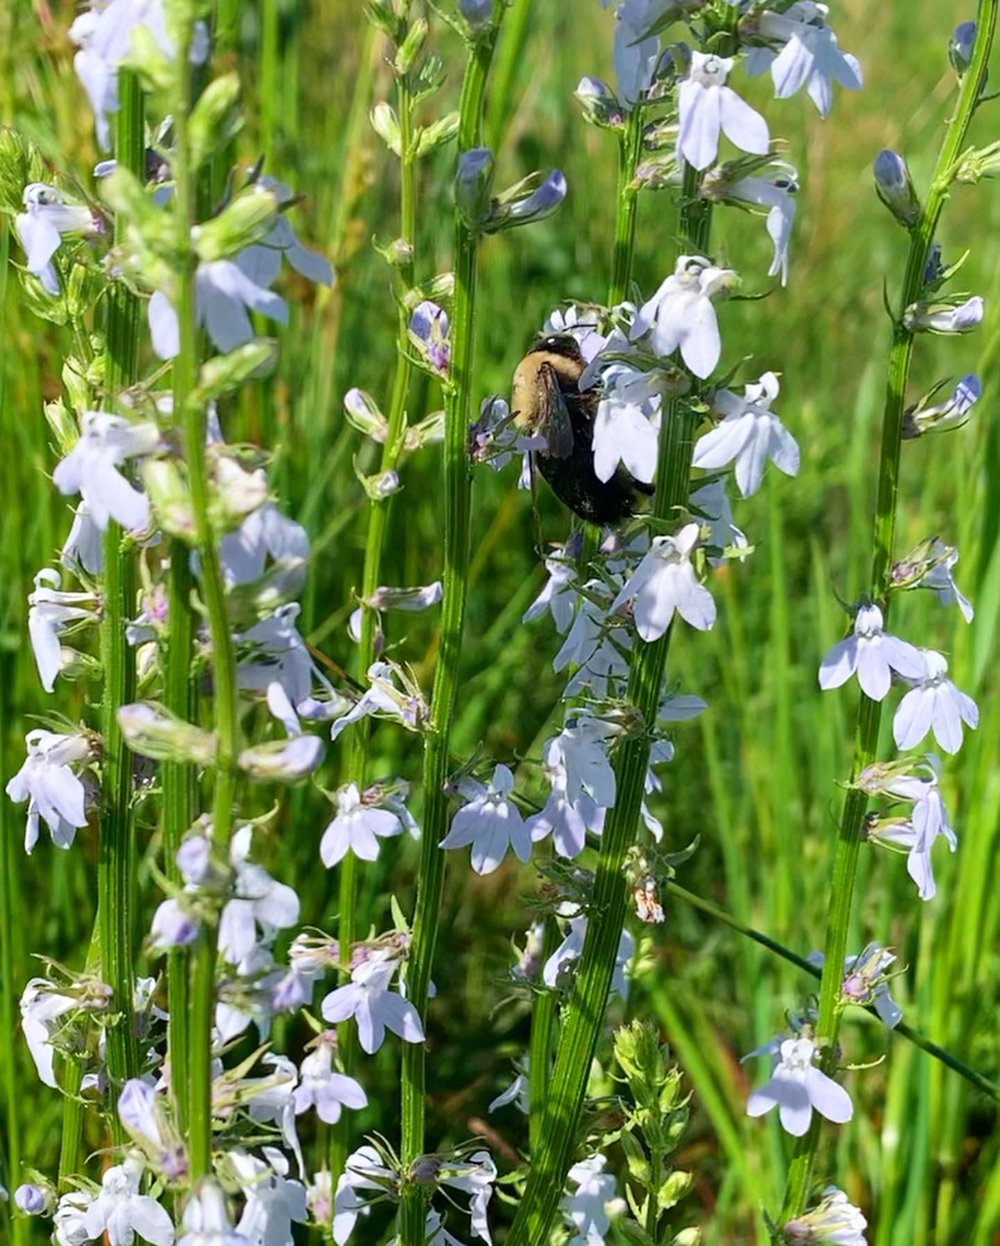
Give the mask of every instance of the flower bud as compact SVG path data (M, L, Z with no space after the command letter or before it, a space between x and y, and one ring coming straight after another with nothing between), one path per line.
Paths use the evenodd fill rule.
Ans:
M374 398L365 391L358 388L352 388L345 394L343 402L345 414L348 421L356 430L380 443L385 443L388 429L387 421Z
M394 62L394 67L397 73L401 75L407 74L413 67L426 42L428 31L428 23L424 17L418 16L409 29L402 43L397 50Z
M970 332L981 323L984 312L983 299L979 296L973 296L959 303L955 299L921 300L907 308L903 316L903 325L912 332L924 331L944 335L950 335Z
M846 1195L835 1186L825 1188L820 1205L784 1225L784 1239L790 1243L840 1243L854 1241L863 1241L867 1222L861 1212L849 1202Z
M266 234L276 219L280 205L276 194L258 182L231 200L218 216L192 228L191 237L194 248L200 260L210 262L233 257L247 247L259 242Z
M119 707L116 717L126 743L130 749L142 756L159 761L188 762L207 767L213 764L216 756L217 744L215 735L185 721L155 702L139 702Z
M624 110L615 93L603 80L590 76L583 76L573 94L583 110L585 121L600 128L619 128L623 121Z
M400 156L402 151L400 126L397 115L389 102L381 101L372 108L370 116L371 124L378 135L395 155Z
M878 196L899 223L908 229L912 228L919 219L921 210L905 160L895 152L885 149L877 155L874 164L875 185Z
M478 230L489 217L492 200L492 190L494 170L494 154L487 148L481 147L468 150L460 154L454 188L456 206L463 221L470 230Z
M35 1183L25 1183L18 1186L14 1193L14 1204L24 1215L33 1216L47 1214L51 1211L54 1205L53 1191Z
M281 741L271 741L249 747L239 754L237 764L251 779L269 782L292 782L305 777L319 765L324 751L323 741L316 735L300 735Z
M976 23L970 20L959 24L955 29L950 39L948 53L950 63L958 76L962 77L967 70L971 61L976 35Z
M456 137L459 127L459 113L452 111L428 126L419 128L416 135L415 154L418 159L432 153Z
M60 454L63 458L70 453L79 439L79 430L76 420L59 398L45 404L43 410L45 418L56 441Z
M239 527L248 516L258 509L267 501L268 491L266 475L262 467L247 472L221 445L209 447L208 458L213 488L210 506L212 525L217 532L227 532Z
M929 432L943 432L962 426L967 422L972 408L980 396L981 386L979 378L973 374L968 374L959 381L946 402L932 406L919 406L904 415L902 434L904 438L911 439Z
M189 118L189 136L192 166L197 169L212 155L227 145L236 135L242 126L242 118L237 108L241 97L241 86L238 73L231 72L212 79L199 96Z
M560 206L567 192L567 183L561 170L552 170L537 188L532 189L539 175L533 174L502 193L499 197L484 228L491 233L534 222L551 214Z
M405 612L417 612L422 611L440 603L442 599L443 589L441 581L435 581L429 585L410 588L381 586L376 588L371 596L366 599L366 604L376 610L393 610Z
M459 0L459 10L462 17L467 24L471 33L475 35L486 29L490 24L492 20L493 0Z
M449 319L444 309L426 299L415 308L408 324L408 337L431 371L442 377L448 376L450 364Z
M140 470L145 490L150 500L159 526L163 531L188 543L194 543L196 529L194 513L185 475L180 463L174 459L162 458L149 458L142 462Z

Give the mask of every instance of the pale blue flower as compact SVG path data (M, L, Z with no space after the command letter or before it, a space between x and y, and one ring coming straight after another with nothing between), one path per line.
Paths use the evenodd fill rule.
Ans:
M678 88L678 154L697 170L704 170L717 159L720 133L724 133L736 147L753 154L766 155L769 149L769 134L766 121L725 83L734 63L733 59L692 51L690 71Z

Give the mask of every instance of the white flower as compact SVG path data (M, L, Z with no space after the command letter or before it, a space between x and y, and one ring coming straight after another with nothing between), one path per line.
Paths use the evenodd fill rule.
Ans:
M608 1203L615 1199L616 1183L614 1175L603 1171L607 1161L606 1156L596 1153L572 1166L567 1175L568 1180L577 1186L573 1192L564 1196L560 1205L563 1215L576 1229L570 1240L570 1246L596 1246L604 1241L610 1229L611 1220L607 1208Z
M220 955L231 964L239 964L256 944L258 927L264 940L270 940L279 930L295 925L299 916L299 899L292 888L273 879L264 868L248 860L252 837L252 826L243 826L234 834L230 846L230 861L234 871L234 897L225 904L219 921L218 946Z
M782 287L788 284L788 251L796 207L794 196L798 189L796 171L787 165L779 172L768 178L749 176L742 178L726 189L725 200L758 205L767 209L766 228L774 247L774 254L767 276L780 275Z
M394 1195L399 1187L397 1174L385 1166L380 1155L372 1145L361 1146L347 1158L344 1171L338 1180L334 1203L333 1238L337 1246L344 1246L352 1232L359 1214L367 1210L369 1204Z
M53 1035L63 1025L58 1019L66 1012L78 1006L78 1002L74 997L61 994L45 978L33 978L27 983L20 999L21 1027L39 1077L43 1084L58 1089L54 1071L54 1050L50 1041Z
M610 809L616 802L616 783L614 771L607 754L607 740L615 734L615 728L604 721L581 714L546 744L545 761L549 768L558 771L561 765L564 772L567 798L574 804L582 793L589 796L600 806Z
M959 751L963 739L962 722L974 729L978 726L979 714L975 702L947 679L948 663L942 654L929 650L921 650L927 671L917 685L904 696L894 716L893 731L895 742L900 749L914 749L931 729L939 746L951 755Z
M119 1165L108 1168L104 1173L101 1192L86 1213L85 1224L89 1238L96 1238L106 1231L110 1246L131 1246L136 1234L157 1246L167 1246L174 1241L173 1225L167 1212L155 1198L139 1193L143 1164L136 1156L130 1155Z
M587 930L587 918L583 916L569 917L569 930L562 943L545 963L542 970L542 980L549 987L558 987L567 970L573 969L582 952ZM627 998L628 990L626 968L635 948L635 940L628 930L623 930L619 943L610 993L620 995L623 999Z
M660 54L660 43L658 37L641 38L659 16L664 5L663 0L626 0L617 7L613 57L619 96L629 105L633 104L651 87Z
M87 1215L94 1200L94 1196L84 1190L73 1190L60 1197L54 1216L55 1241L60 1246L79 1246L91 1239L87 1227Z
M907 864L908 873L916 885L920 899L927 901L934 897L936 889L931 863L931 850L938 837L943 836L953 853L957 847L957 840L940 793L937 771L937 759L928 754L929 777L924 778L914 775L903 776L892 780L887 787L887 792L913 803L909 820L881 825L871 838L901 845L909 849Z
M727 389L718 390L713 399L713 409L724 417L716 427L699 439L694 451L693 466L708 470L720 468L735 460L735 476L741 495L745 498L756 492L762 482L765 464L769 458L785 475L795 476L799 469L799 452L797 443L770 408L779 391L778 378L768 371L756 383L745 386L743 398Z
M263 1147L268 1163L242 1151L230 1151L229 1159L237 1174L246 1202L236 1230L253 1246L292 1246L292 1222L305 1223L308 1218L305 1187L301 1182L287 1178L288 1164L281 1152L272 1147Z
M336 1024L354 1016L358 1029L358 1039L363 1050L370 1055L382 1046L387 1028L407 1042L423 1043L424 1033L419 1016L413 1004L387 988L399 962L375 957L363 962L352 971L350 983L331 992L322 1001L321 1012L324 1019Z
M708 630L713 626L716 616L715 604L708 590L698 583L690 557L698 541L699 526L691 522L673 536L654 537L649 550L613 602L611 609L616 610L633 598L636 629L642 640L652 641L664 635L676 612L697 630Z
M138 1078L132 1078L126 1081L118 1098L117 1109L119 1119L135 1142L145 1152L154 1168L172 1181L183 1180L187 1175L187 1164L183 1145L173 1137L161 1098L151 1083Z
M496 1167L489 1152L484 1150L472 1152L466 1160L441 1163L440 1182L470 1195L469 1211L471 1231L491 1246L491 1237L485 1212L493 1192L493 1184L497 1175Z
M543 770L551 785L551 793L543 809L526 820L526 827L534 843L552 833L554 847L558 855L571 859L579 855L585 845L586 830L600 831L603 825L604 811L581 784L579 778L575 778L573 796L569 795L569 776L565 762L561 737L555 737L546 742ZM601 747L602 764L607 765L607 760Z
M564 633L572 621L574 608L578 595L575 586L577 567L565 547L558 547L544 560L549 576L542 591L523 614L522 621L527 622L539 617L548 608L558 633Z
M690 72L678 87L678 153L697 170L704 170L717 159L720 131L724 132L734 145L746 152L763 155L769 151L769 134L766 121L725 83L734 63L733 59L692 51Z
M834 81L851 90L861 89L862 81L861 68L855 56L840 51L834 34L825 21L828 6L807 0L799 0L782 13L766 11L759 18L758 32L761 37L781 49L776 55L773 47L750 48L747 60L748 73L755 76L770 67L776 98L788 98L805 85L809 96L822 116L827 116L832 105L832 85Z
M419 730L427 715L427 708L414 681L395 663L378 661L372 664L367 673L370 687L348 712L335 719L331 726L331 739L335 741L347 726L367 716L376 715L392 718L411 730Z
M185 1231L176 1246L249 1246L249 1239L233 1229L224 1194L216 1182L210 1178L205 1178L198 1185L194 1193L187 1201L182 1218L182 1226Z
M915 587L929 588L934 592L939 602L944 605L956 603L965 621L969 624L975 616L972 604L956 587L952 572L953 566L957 563L959 556L957 549L947 547L936 537L931 543L930 554L939 560L923 576Z
M97 621L98 598L93 594L60 591L61 577L57 571L47 568L38 572L34 578L34 591L28 595L28 625L29 637L42 685L46 692L51 692L62 665L60 635L72 625Z
M730 502L722 481L717 479L702 485L691 493L689 501L692 509L700 514L704 521L702 526L709 531L704 544L715 546L724 551L728 548L741 552L736 555L742 559L750 553L750 546L747 536L735 524ZM709 555L708 560L711 565L718 565L724 562L724 558Z
M129 483L117 469L129 459L150 454L160 443L158 428L151 422L134 422L109 412L88 411L83 414L81 435L73 449L55 468L52 479L63 495L80 494L96 526L103 531L111 518L130 531L141 531L149 526L150 513L149 502L145 495Z
M652 297L640 309L630 329L630 340L635 341L651 328L651 345L660 356L668 356L679 348L684 362L694 375L704 380L715 367L722 351L713 297L725 293L734 275L733 270L717 268L702 256L682 256L677 260L674 273L667 277Z
M397 836L403 830L399 818L387 809L375 808L363 802L356 784L351 783L339 790L336 797L337 813L324 832L320 846L320 857L327 868L334 866L350 851L361 860L370 861L377 859L379 851L378 838Z
M87 824L86 803L86 790L76 771L84 763L90 760L91 748L86 738L79 734L65 735L34 728L25 737L27 757L20 770L6 784L6 793L14 803L28 802L24 850L30 854L38 840L40 818L44 820L50 831L54 844L66 850L72 845L77 830Z
M65 204L60 190L43 183L30 183L23 191L23 200L26 211L16 216L15 227L26 254L26 269L38 278L47 292L53 296L59 294L59 284L55 269L51 261L65 235L78 235L94 231L95 223L92 213L86 206Z
M74 59L74 68L90 100L95 119L99 144L106 151L110 145L108 115L118 111L117 75L119 65L129 52L133 30L141 25L147 28L160 51L169 59L173 60L175 48L167 32L162 0L91 0L91 10L78 16L70 27L69 36L79 49ZM191 64L202 64L208 54L208 33L204 22L196 22L189 57Z
M300 1083L294 1092L295 1112L299 1115L314 1106L320 1120L328 1124L337 1123L344 1107L359 1110L367 1106L367 1097L361 1085L352 1077L333 1071L332 1062L336 1036L330 1032L320 1035L316 1049L303 1059L300 1068Z
M643 372L625 363L612 363L602 374L602 390L593 429L594 472L600 481L609 481L621 462L636 480L651 484L656 476L661 396L661 377L658 371Z
M289 586L298 592L305 583L305 565L309 556L309 539L304 528L284 515L271 502L256 510L246 518L237 530L225 534L220 543L220 558L227 587L251 583L261 577L269 560L298 575Z
M823 1117L835 1123L846 1123L853 1116L853 1106L847 1092L813 1064L818 1049L812 1041L803 1037L784 1039L770 1080L750 1094L747 1105L747 1114L752 1117L761 1116L777 1105L782 1126L790 1135L800 1137L808 1131L814 1107Z
M70 531L60 554L60 563L67 570L75 574L82 570L90 575L97 575L103 570L103 543L100 530L95 523L85 502L81 501L76 508Z
M472 845L471 864L477 874L486 875L497 869L510 847L521 862L527 862L531 854L532 841L519 810L509 797L514 785L514 776L507 766L499 764L495 768L490 786L454 814L449 831L438 847L453 849Z
M791 1244L802 1243L829 1243L833 1246L867 1246L866 1230L867 1222L861 1211L850 1203L846 1195L835 1186L827 1186L823 1192L822 1200L818 1206L785 1224L783 1234L785 1241Z
M892 671L907 679L921 680L926 672L926 665L919 649L896 637L883 632L883 617L878 605L868 604L860 607L855 617L853 634L833 647L822 661L819 673L820 688L827 690L841 686L856 672L863 693L874 701L882 701L890 689Z

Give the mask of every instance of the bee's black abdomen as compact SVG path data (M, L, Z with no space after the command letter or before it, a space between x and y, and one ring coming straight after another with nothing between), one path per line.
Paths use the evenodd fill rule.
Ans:
M568 395L567 400L573 432L573 450L568 456L562 458L541 453L537 454L537 465L540 473L560 500L584 520L607 526L621 521L633 513L637 483L621 466L608 481L600 481L594 470L593 445L593 416L586 403L580 401L578 395Z

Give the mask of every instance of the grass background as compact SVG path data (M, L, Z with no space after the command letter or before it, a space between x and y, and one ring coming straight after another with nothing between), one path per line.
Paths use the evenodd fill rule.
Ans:
M677 756L658 804L673 851L701 836L678 881L802 954L822 944L839 792L849 761L855 693L819 694L815 668L845 624L836 597L851 601L867 577L883 368L890 333L882 296L898 287L906 240L871 192L870 162L883 145L907 154L918 188L925 183L953 94L946 39L971 6L921 0L870 5L858 1L831 6L841 45L859 55L867 83L859 95L840 93L826 123L804 98L770 102L767 80L734 84L767 114L802 182L789 289L723 310L724 361L783 373L779 412L803 451L796 481L772 474L758 496L736 509L756 556L712 576L721 619L712 634L677 633L668 678L709 700L710 712L676 732ZM340 281L330 296L296 287L277 381L247 392L224 417L228 435L273 447L272 483L282 507L306 525L315 544L303 621L311 641L340 663L353 663L345 626L361 571L366 505L351 462L364 449L341 415L344 390L358 384L387 402L393 362L393 313L386 270L368 243L396 231L396 168L364 117L392 83L355 3L257 0L239 6L229 51L244 77L247 126L237 147L305 196L295 227L334 258ZM979 701L982 724L944 774L960 852L936 854L937 899L921 906L899 858L864 854L852 946L874 939L896 948L908 971L893 987L909 1022L996 1081L1000 1076L996 1020L998 900L994 871L1000 809L995 633L1000 594L997 385L998 194L990 183L955 190L939 238L949 259L971 248L961 285L986 296L987 320L974 338L919 341L913 398L943 377L979 370L985 394L966 430L904 446L898 554L934 533L961 548L958 582L978 607L971 627L926 594L908 594L893 615L898 632L949 654L952 678ZM570 95L582 73L610 74L611 16L586 1L515 0L498 58L487 124L501 186L537 168L563 167L571 192L557 217L484 245L476 381L479 396L506 391L514 364L549 310L562 299L605 297L614 214L615 144L583 123ZM812 980L677 900L648 945L629 1010L657 1018L692 1088L692 1122L676 1160L695 1176L676 1223L702 1223L707 1243L765 1242L761 1210L779 1203L788 1146L775 1121L748 1122L744 1095L766 1070L737 1058L781 1028L785 1011L800 1007ZM876 1246L995 1242L1000 1217L996 1105L919 1051L860 1016L844 1026L845 1060L874 1066L846 1077L858 1110L852 1127L826 1133L820 1167L867 1210ZM49 484L54 459L40 405L57 394L66 337L23 312L14 280L4 293L0 331L0 774L16 771L33 714L53 710L86 717L97 686L59 684L46 700L26 642L25 597L36 569L50 564L68 529L70 509ZM527 925L534 874L509 868L480 881L456 855L450 864L431 1022L429 1144L443 1147L483 1128L486 1104L507 1082L527 1039L528 1008L505 985L510 935ZM541 585L530 505L511 477L482 470L475 479L474 560L456 751L537 756L562 684L548 663L557 643L550 624L520 625L520 614ZM72 71L71 4L17 1L0 10L0 117L36 142L55 166L92 189L93 121ZM93 919L95 846L92 829L65 855L43 841L30 859L14 854L15 937L6 948L18 987L35 972L32 952L82 965ZM408 462L389 526L385 583L424 584L439 574L441 513L436 450ZM336 877L315 868L327 805L315 791L296 791L264 848L274 872L301 887L304 921L335 928ZM451 148L421 167L416 269L423 280L449 267ZM55 1167L60 1103L39 1085L18 1039L18 1112L29 1162ZM718 211L714 255L740 268L749 290L765 290L769 245L759 219ZM664 276L674 251L668 194L641 199L635 277L647 294ZM390 891L410 906L414 853L396 840L361 877L370 920L384 925ZM394 1051L387 1047L364 1071L373 1105L359 1126L397 1136ZM428 688L434 660L433 619L388 617L388 635ZM373 734L373 773L419 777L417 740L384 726ZM432 38L450 71L430 116L454 105L461 69L458 41L436 21ZM522 1120L510 1108L487 1123L501 1162L526 1141ZM441 404L434 386L418 380L409 394L411 423ZM539 499L546 540L565 536L566 516L547 494ZM0 833L20 843L22 812L1 802ZM976 142L996 136L997 103L975 121ZM306 1030L288 1022L275 1036L296 1057ZM334 746L322 774L328 788L347 779ZM157 897L145 858L142 876L147 921ZM139 822L141 850L157 853L156 827Z

